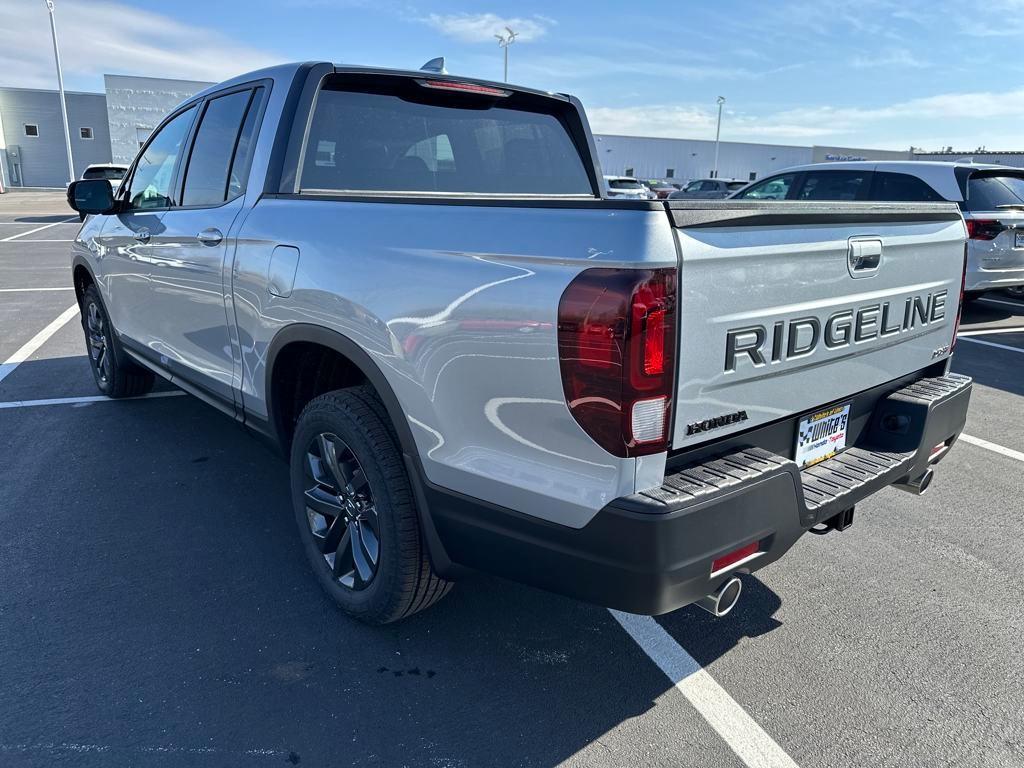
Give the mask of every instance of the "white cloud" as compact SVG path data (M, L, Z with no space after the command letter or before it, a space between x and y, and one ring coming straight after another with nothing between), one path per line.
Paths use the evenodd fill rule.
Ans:
M507 26L517 33L516 42L528 42L544 36L549 28L555 24L554 20L543 16L535 15L528 18L512 17L504 17L491 13L473 14L469 13L443 14L432 13L420 20L443 34L461 41L471 43L494 43L496 34L503 33Z
M912 69L923 69L931 67L929 63L917 58L903 48L892 49L872 56L857 55L850 62L851 66L861 69L878 68L883 68L887 70Z
M216 81L281 61L270 52L235 43L228 37L199 25L195 26L179 22L165 16L107 0L65 0L57 4L56 21L66 84L70 88L99 88L103 73L126 73L150 76ZM48 20L44 4L32 2L2 2L0 6L0 28L8 31L0 48L0 75L5 85L53 88L56 81Z

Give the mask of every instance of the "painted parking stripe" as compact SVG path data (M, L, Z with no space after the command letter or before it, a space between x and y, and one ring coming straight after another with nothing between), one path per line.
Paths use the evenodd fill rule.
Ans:
M69 286L63 287L50 287L28 288L6 288L0 289L0 293L36 292L41 292L62 291L73 290L73 287Z
M1008 457L1024 463L1024 452L1019 451L996 444L986 440L962 433L958 439L968 443Z
M27 342L0 366L0 383L20 365L27 359L70 320L80 312L77 303L67 309L59 316Z
M63 243L74 242L74 238L70 239L35 239L20 241L18 242L18 246L33 243ZM0 240L0 242L7 242L6 238L5 240Z
M1024 353L1024 348L1020 348L983 340L969 337L961 339L965 342L973 343L1019 353Z
M117 402L121 401L173 397L185 395L184 391L174 390L148 393L143 395L115 399L102 395L44 399L0 402L0 409L7 409L26 408L46 406L90 404L100 402Z
M63 221L47 224L31 230L0 239L0 242L9 242L62 224L78 220L75 218L70 218Z
M665 629L652 618L610 610L612 615L640 647L655 663L740 759L750 768L796 768L797 764L710 675L694 658L679 645Z
M958 337L994 334L1017 333L1024 333L1024 327L1004 327L1000 328L970 330L966 331L962 330L957 333Z

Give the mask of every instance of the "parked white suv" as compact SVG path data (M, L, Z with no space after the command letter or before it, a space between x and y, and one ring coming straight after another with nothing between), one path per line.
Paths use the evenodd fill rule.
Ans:
M633 177L604 175L606 191L606 197L613 198L640 199L638 200L655 199L656 195L652 192L640 181Z
M825 201L829 200L922 202L943 200L958 202L970 234L965 286L968 298L975 298L986 290L1003 289L1017 297L1024 297L1024 169L964 162L870 161L852 161L792 167L732 194L731 199Z

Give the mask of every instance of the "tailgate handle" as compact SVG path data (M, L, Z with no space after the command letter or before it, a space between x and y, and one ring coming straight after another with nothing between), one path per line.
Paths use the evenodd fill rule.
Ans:
M849 242L848 257L848 267L850 275L855 278L868 277L876 273L880 265L882 254L882 243L880 239L874 238L851 238Z

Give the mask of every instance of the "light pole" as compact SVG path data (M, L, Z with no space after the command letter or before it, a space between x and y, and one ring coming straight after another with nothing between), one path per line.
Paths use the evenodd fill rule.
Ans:
M718 112L715 143L714 165L713 174L714 178L718 178L719 148L720 134L723 106L726 101L725 97L721 96L717 97Z
M52 36L60 99L67 155L69 181L74 181L75 179L68 119L61 64L54 17L54 0L45 0L49 14L49 18Z
M513 44L518 34L506 25L505 30L506 34L494 34L498 41L499 47L504 48L504 82L508 82L508 47Z

